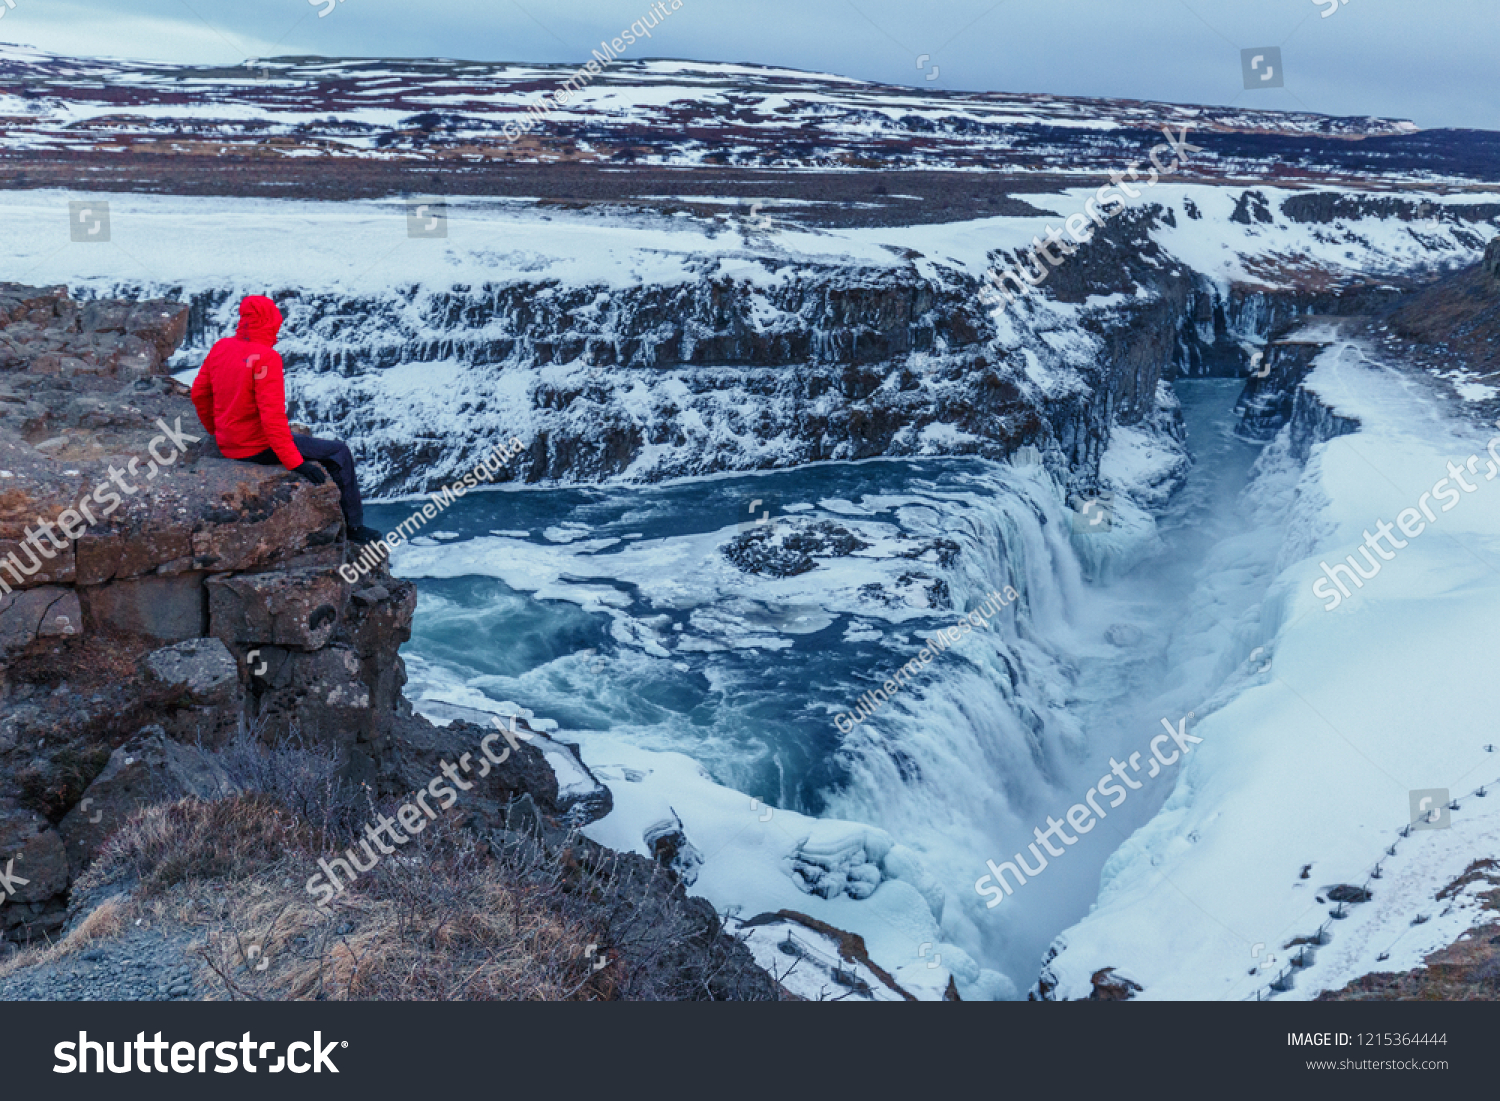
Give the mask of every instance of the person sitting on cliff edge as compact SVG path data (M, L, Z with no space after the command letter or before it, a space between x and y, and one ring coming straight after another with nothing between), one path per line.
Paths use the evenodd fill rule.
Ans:
M282 359L274 349L284 317L268 297L253 295L243 298L239 308L240 319L235 336L216 341L194 380L190 394L200 420L226 458L264 465L282 465L317 486L327 482L330 474L341 490L341 505L351 541L360 545L380 539L382 534L364 525L362 503L353 456L344 442L292 434L287 416Z

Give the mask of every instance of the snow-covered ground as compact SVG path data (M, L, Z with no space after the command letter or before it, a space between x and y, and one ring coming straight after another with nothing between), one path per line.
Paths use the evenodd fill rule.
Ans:
M643 747L609 733L557 729L557 724L509 701L495 701L416 658L410 692L419 711L438 724L461 718L519 714L535 727L580 745L585 764L614 797L612 813L583 830L592 839L615 850L651 855L646 838L666 823L678 824L692 849L690 893L706 897L735 924L786 908L862 936L872 960L884 967L904 990L922 1000L941 1000L951 975L967 999L1014 998L1020 992L1013 982L992 970L983 970L962 948L946 942L940 924L945 894L915 851L897 843L886 831L856 822L812 817L772 806L712 780L700 764L685 754ZM848 993L823 973L839 961L822 938L803 928L792 934L813 957L798 966L791 990L811 999L832 998ZM788 935L778 922L776 936L769 936L770 925L748 940L759 961L779 975L789 970L792 959L778 959L776 946ZM869 891L839 889L828 898L806 887L830 876L852 882L868 881ZM878 1000L900 999L868 975Z
M1475 789L1500 779L1500 752L1494 752L1493 640L1500 617L1500 481L1487 450L1491 437L1442 404L1424 378L1393 370L1369 347L1340 341L1321 353L1306 384L1333 412L1360 420L1360 431L1318 445L1303 472L1287 460L1285 435L1266 449L1247 503L1266 530L1281 532L1277 577L1264 603L1250 688L1201 707L1188 729L1199 738L1165 807L1109 860L1094 911L1060 937L1049 970L1059 998L1087 997L1092 973L1109 966L1143 986L1143 999L1241 999L1262 994L1288 967L1290 941L1325 931L1329 939L1282 997L1305 998L1374 970L1405 971L1474 923L1473 893L1436 898L1473 860L1500 854L1500 788L1473 797ZM1352 554L1369 578L1338 602L1313 591L1324 571ZM1448 827L1405 829L1426 789L1442 789L1458 802ZM1367 558L1356 551L1381 522L1425 523L1424 506L1436 519L1401 548L1381 542ZM1328 895L1342 885L1370 890L1370 901L1339 907ZM1244 559L1220 563L1226 573L1244 567Z
M925 276L959 271L979 280L990 265L990 252L1023 248L1084 206L1094 190L1074 188L1031 199L1054 214L1035 217L999 217L905 227L806 229L778 221L770 235L742 222L680 215L600 213L543 208L528 200L449 198L445 238L409 237L406 201L314 201L85 193L48 190L0 191L0 214L10 228L0 241L0 263L11 281L103 290L131 286L164 291L286 292L404 296L411 287L439 293L455 286L547 281L612 288L687 282L720 274L767 286L787 276L760 258L851 267L893 267L907 263L900 250L915 250L914 263ZM1313 231L1280 215L1279 203L1296 191L1262 186L1273 222L1230 220L1244 188L1162 183L1144 191L1131 205L1161 204L1177 223L1156 229L1157 242L1184 265L1220 281L1283 286L1291 276L1282 263L1338 275L1396 273L1475 262L1496 227L1436 218L1428 223L1370 217L1344 220ZM95 198L109 204L109 240L71 241L69 204ZM1416 192L1389 196L1456 208L1486 201L1485 194L1433 196ZM299 334L289 328L284 337L296 351ZM1064 316L1077 308L1054 306Z
M0 113L9 118L0 145L15 150L107 150L113 156L143 140L235 148L254 147L258 156L323 156L422 160L439 148L470 162L500 159L545 157L607 157L622 145L637 145L637 163L700 167L755 163L847 169L853 153L876 154L882 164L1037 172L1039 163L1112 163L1126 141L1167 124L1226 133L1280 133L1311 137L1392 135L1415 132L1411 122L1231 107L891 86L834 75L755 65L639 59L651 46L616 42L612 53L625 55L583 74L574 66L419 59L291 58L250 60L231 70L50 55L28 47L0 44L0 79L16 91L0 95ZM514 128L538 118L531 111L545 112L520 143ZM1430 167L1417 159L1405 172L1425 175ZM1394 174L1402 167L1387 161L1380 171ZM1266 171L1281 167L1262 158ZM1318 164L1311 147L1302 155Z
M700 291L706 280L735 287L736 309L760 335L798 339L810 326L800 288L843 276L863 284L926 278L936 287L960 287L1085 207L1092 191L1073 189L1031 199L1056 216L988 218L921 226L814 230L778 223L773 233L735 219L559 210L523 201L453 200L445 238L409 238L406 204L109 195L109 241L70 241L67 220L78 195L55 191L0 192L0 215L11 229L0 241L0 264L15 281L69 284L78 292L194 295L208 315L204 334L178 356L177 366L191 370L215 336L233 331L240 296L268 292L284 304L288 319L280 345L289 362L288 395L307 418L355 440L364 469L381 485L405 488L415 476L401 461L412 440L443 441L423 463L422 484L463 475L494 438L576 438L605 451L595 434L644 425L649 438L618 478L631 482L722 468L755 469L805 461L809 447L800 426L839 415L845 400L831 386L806 399L751 367L713 368L711 385L696 363L626 373L593 362L589 346L617 346L648 328L640 343L673 339L668 324L635 316L627 291ZM1292 191L1262 187L1269 222L1232 219L1244 189L1161 182L1135 202L1163 204L1164 220L1153 232L1169 258L1206 273L1226 295L1232 279L1273 288L1312 270L1328 281L1473 263L1496 228L1451 215L1484 196L1455 194L1434 205L1452 210L1428 223L1368 217L1315 226L1290 221L1278 206ZM1121 307L1118 293L1075 306L1040 298L995 311L994 355L1030 402L1076 394L1103 347L1079 322ZM933 408L949 416L968 404L943 375L945 349L935 348L892 365L878 396L903 394L913 371ZM906 453L943 454L981 446L972 434L944 420L893 441ZM581 349L570 361L536 363L531 331L539 315L560 328L547 339ZM606 399L559 408L551 394L606 393ZM745 419L747 404L766 410L766 417Z

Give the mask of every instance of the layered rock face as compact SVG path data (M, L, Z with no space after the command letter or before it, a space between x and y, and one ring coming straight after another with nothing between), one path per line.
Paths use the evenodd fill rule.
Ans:
M407 637L416 597L410 584L374 574L353 588L338 575L347 552L336 487L313 487L287 472L223 459L199 424L184 387L161 373L187 328L187 307L171 302L72 301L61 287L34 288L0 284L0 870L12 869L0 915L0 936L21 942L55 931L63 920L68 887L112 827L147 800L176 792L213 793L215 781L187 745L215 746L245 726L272 740L295 730L306 741L338 745L351 775L374 777L392 768L393 731L412 720L401 704L402 666L397 650Z
M1039 294L997 310L972 261L948 259L936 244L840 258L832 246L799 252L792 239L701 236L706 255L675 253L647 279L622 277L657 256L634 228L578 224L618 244L610 262L578 269L547 253L539 264L485 267L352 293L305 285L277 293L288 319L283 342L296 414L320 432L352 441L371 493L386 496L432 491L462 476L504 439L526 442L505 475L522 482L595 484L615 477L638 482L885 456L977 455L998 460L1031 445L1078 491L1090 489L1110 424L1137 424L1155 414L1158 383L1180 377L1245 377L1252 347L1312 314L1379 315L1430 276L1412 257L1444 263L1483 246L1485 203L1443 212L1444 235L1428 234L1419 202L1387 203L1326 192L1284 197L1267 189L1229 190L1123 210L1047 275ZM215 278L191 296L187 341L203 349L232 312L234 294ZM1324 252L1365 232L1386 244L1339 266L1326 256L1273 249L1261 235L1304 235ZM1192 270L1178 255L1203 235L1224 238L1234 277ZM994 249L986 258L994 273L1024 264L1020 250Z

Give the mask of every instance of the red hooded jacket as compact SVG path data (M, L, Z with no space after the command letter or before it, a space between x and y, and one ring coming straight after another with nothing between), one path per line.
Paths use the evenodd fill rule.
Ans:
M244 298L240 305L240 320L235 337L222 339L213 346L194 380L191 396L203 426L213 435L222 454L229 458L247 458L272 448L281 464L292 470L305 461L294 444L287 417L282 359L273 348L284 318L269 298L257 295Z

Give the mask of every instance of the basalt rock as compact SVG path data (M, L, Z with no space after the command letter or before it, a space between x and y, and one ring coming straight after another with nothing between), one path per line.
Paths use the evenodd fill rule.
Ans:
M830 521L809 522L793 519L782 519L775 522L755 525L724 546L722 554L743 572L780 577L795 576L815 569L817 558L847 557L870 545L849 530Z
M28 368L42 374L85 375L134 379L156 374L187 333L188 307L165 299L134 303L105 300L80 305L68 297L64 286L40 288L0 282L0 368Z
M238 687L238 670L236 661L222 641L216 638L202 639L197 638L152 652L144 661L147 674L166 687L179 689L196 702L209 704L229 701Z
M211 632L226 643L274 645L315 652L329 642L336 633L349 596L349 586L334 569L300 569L211 578L208 584Z
M58 587L44 587L0 596L0 661L13 652L22 651L43 640L78 634L82 628L83 619L77 594L69 589Z
M448 763L469 784L462 813L476 829L505 832L521 799L541 832L556 839L610 811L611 799L571 747L521 725L505 731L459 723L438 730L401 696L406 677L398 649L410 636L416 589L378 564L352 586L338 572L349 556L336 486L313 487L285 470L225 460L199 426L183 386L157 373L133 379L112 359L106 371L64 366L102 364L101 350L146 346L150 371L158 371L184 330L186 313L174 304L97 301L78 306L59 288L0 287L0 873L13 867L16 890L0 902L0 940L26 943L62 930L72 884L114 830L145 804L190 795L208 799L228 790L211 754L248 730L267 744L295 737L304 745L333 749L341 778L383 798L425 791ZM700 934L717 938L717 922L705 919Z
M1088 1000L1101 1001L1124 1001L1131 1000L1144 989L1141 985L1118 974L1114 968L1104 968L1091 975L1092 990Z
M0 804L0 871L6 875L8 886L0 892L0 939L24 939L32 935L53 932L61 926L65 917L65 892L70 879L66 846L56 830L40 815L30 809Z
M161 726L151 726L112 753L102 773L87 787L81 800L61 821L56 829L65 843L71 877L75 877L88 865L105 839L138 809L155 802L190 794L207 800L228 789L228 781L208 755L169 739Z
M396 650L407 636L415 600L411 585L388 580L351 609L348 586L336 573L347 551L336 486L311 486L286 471L223 459L199 424L184 387L161 372L187 328L187 308L176 303L105 300L76 304L63 289L0 284L0 871L12 860L27 886L0 905L0 937L21 942L56 930L70 883L115 824L164 791L211 795L194 742L213 747L252 725L274 740L293 729L339 746L351 774L389 772L390 728L399 715L404 674ZM280 653L286 690L269 686L256 670Z

